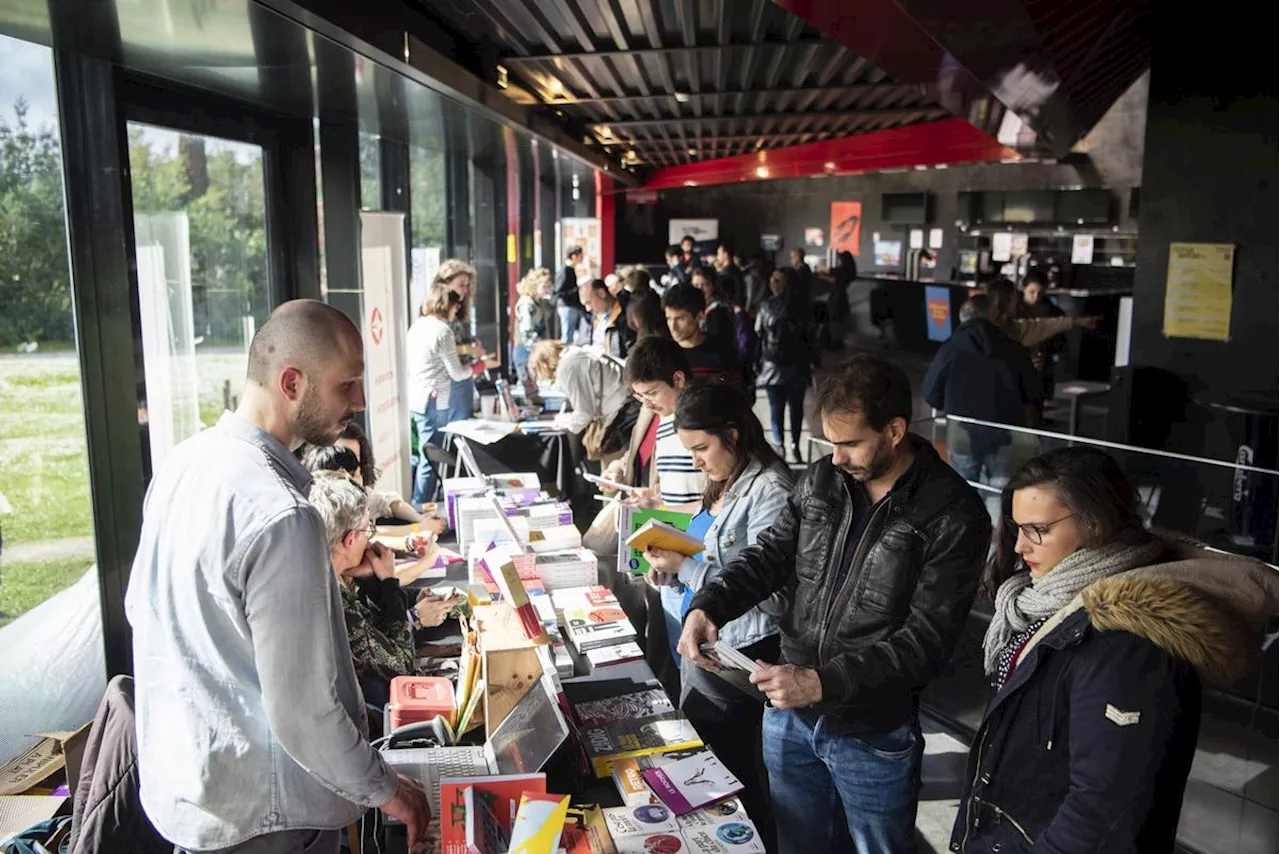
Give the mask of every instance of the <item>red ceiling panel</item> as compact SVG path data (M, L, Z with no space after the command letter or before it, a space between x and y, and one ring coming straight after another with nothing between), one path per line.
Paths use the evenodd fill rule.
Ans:
M1017 154L962 119L954 118L864 134L660 169L654 172L643 187L655 189L874 171L936 165L987 162L1018 158Z

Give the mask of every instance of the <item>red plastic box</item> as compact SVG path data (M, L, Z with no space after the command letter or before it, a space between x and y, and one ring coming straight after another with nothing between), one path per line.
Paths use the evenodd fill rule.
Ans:
M455 702L453 684L449 679L438 677L399 676L392 679L390 685L389 722L392 729L442 716L454 723Z

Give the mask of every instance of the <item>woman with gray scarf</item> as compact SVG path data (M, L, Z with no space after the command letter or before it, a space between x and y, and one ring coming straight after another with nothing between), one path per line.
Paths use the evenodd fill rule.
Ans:
M1147 532L1137 514L1134 490L1114 459L1099 450L1078 447L1053 450L1026 463L1005 486L989 581L996 609L984 643L986 672L998 689L986 712L971 751L962 799L950 846L953 852L1033 851L1151 852L1173 850L1184 789L1198 740L1201 681L1229 685L1247 675L1261 646L1259 632L1278 607L1276 572L1253 560L1220 556L1193 545L1168 541Z

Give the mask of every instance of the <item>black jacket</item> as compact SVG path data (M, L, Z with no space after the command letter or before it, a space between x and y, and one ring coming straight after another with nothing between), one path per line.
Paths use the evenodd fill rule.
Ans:
M1045 624L1026 647L1013 674L989 705L970 754L961 803L949 850L956 852L1142 854L1173 851L1185 785L1195 753L1200 719L1201 680L1228 681L1249 661L1262 620L1275 611L1275 572L1251 561L1217 558L1197 550L1199 557L1138 569L1095 582L1073 603Z
M1021 426L1027 423L1026 408L1040 401L1043 393L1040 380L1033 368L1029 352L1026 348L988 320L979 318L961 324L935 355L926 373L922 386L922 396L932 407L956 415Z
M915 716L919 692L951 655L973 600L990 541L991 528L988 513L975 491L944 463L927 441L908 433L916 461L875 508L855 549L851 566L844 565L845 535L852 521L851 478L826 458L812 465L792 493L782 514L757 540L695 596L690 609L702 609L718 627L739 616L771 594L791 587L794 604L781 620L782 655L787 663L818 670L824 698L816 710L838 716L851 733L871 733L892 731Z
M558 305L567 307L582 308L582 304L578 292L578 281L574 267L566 263L560 270L556 277L555 284L555 293Z
M811 374L812 324L808 305L797 303L782 296L773 296L762 304L756 317L755 328L759 342L760 366L757 383L760 387L785 386L807 382Z
M723 284L726 292L734 303L738 305L745 305L746 291L743 270L731 263L717 273Z
M73 795L72 828L65 851L69 854L115 854L128 851L132 854L170 854L175 849L152 826L140 802L132 677L116 676L109 683L94 719L85 747L77 788Z

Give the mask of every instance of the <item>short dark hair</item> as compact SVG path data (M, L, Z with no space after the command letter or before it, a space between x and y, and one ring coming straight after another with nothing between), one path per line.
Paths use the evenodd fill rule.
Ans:
M1047 288L1047 281L1045 273L1040 270L1035 268L1030 268L1026 273L1023 279L1022 286L1024 290L1029 285L1034 283L1039 285L1043 288Z
M633 292L644 292L649 290L652 280L651 276L647 270L641 267L636 267L629 271L623 278L626 288Z
M695 317L706 310L706 300L701 290L691 285L677 284L667 289L662 298L662 305L665 310L686 311Z
M640 340L629 352L625 367L625 382L629 385L645 382L660 382L674 386L676 373L680 373L688 380L692 378L692 371L684 349L671 338L657 335L651 335Z
M697 241L692 235L687 234L682 237L680 241L681 245L686 241L694 243L696 245Z
M865 354L858 354L822 382L817 399L817 411L826 414L849 412L860 412L871 428L878 431L883 430L895 419L900 418L910 424L913 407L913 397L909 379L901 369L886 360Z
M566 258L571 258L584 253L583 247L576 245L571 245L566 251Z
M681 256L683 253L682 247L678 244L672 244L667 249L665 253L667 257L677 256Z
M596 292L602 292L611 299L613 299L613 295L609 290L607 285L603 279L593 279L588 283L591 289Z
M339 445L326 446L308 445L303 449L301 462L310 472L325 471L332 471L343 472L353 476L361 469L361 462L351 450Z
M723 250L731 256L734 254L732 248L728 242L723 241L718 243L717 248L717 252Z
M967 299L962 305L959 311L959 319L962 324L974 319L981 318L985 319L988 315L989 311L989 304L986 296L982 294L975 294Z

